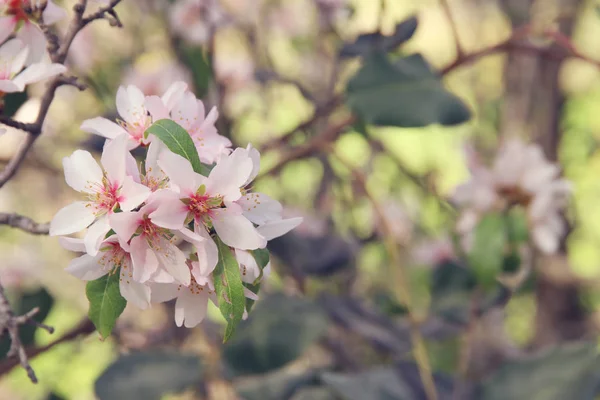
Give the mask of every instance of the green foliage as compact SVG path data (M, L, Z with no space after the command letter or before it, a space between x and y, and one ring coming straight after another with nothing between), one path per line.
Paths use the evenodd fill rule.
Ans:
M416 30L418 25L417 18L413 16L397 24L394 33L390 36L385 36L378 32L360 35L355 42L344 45L340 51L340 56L345 57L366 56L374 52L387 52L393 50L411 38Z
M472 291L476 285L476 278L471 270L452 261L447 261L436 266L431 278L431 296L432 294L431 307L433 312L451 321L464 322L468 316L468 309Z
M207 177L210 172L209 168L203 164L201 162L192 139L187 131L174 121L167 119L163 119L153 123L145 132L146 137L150 134L154 134L174 153L186 158L191 164L194 171Z
M246 300L244 294L239 265L231 249L216 236L214 239L217 245L219 255L217 264L213 274L215 288L218 298L219 308L223 316L227 320L227 325L224 337L224 342L230 339L242 317L245 309Z
M347 89L347 101L350 107L368 123L381 126L416 127L423 127L431 124L454 125L460 124L470 119L470 111L464 103L454 95L446 91L439 77L433 72L428 64L420 54L414 54L392 62L384 52L378 52L370 55L366 58L362 67L349 83Z
M524 210L519 207L513 207L508 213L506 217L506 223L507 229L508 239L511 244L518 244L527 243L529 236L529 231L527 223L527 217Z
M201 382L203 369L198 357L191 355L185 355L173 352L153 351L149 351L123 356L105 370L95 383L95 391L100 400L113 400L117 399L138 400L161 400L165 394L180 392Z
M327 319L320 309L310 302L300 298L287 297L282 294L273 294L261 300L247 321L241 323L236 337L223 348L223 357L228 366L234 374L257 373L263 373L277 369L298 358L311 345L326 333L328 325Z
M509 362L500 367L489 379L484 382L477 398L483 400L527 399L532 400L562 400L566 399L593 400L600 377L598 371L599 363L596 345L592 343L577 343L554 348L538 355L522 360Z
M102 337L107 338L111 333L115 325L117 319L125 309L127 303L125 299L121 296L119 283L120 281L120 268L96 280L88 282L86 286L86 294L90 304L89 311L89 317Z
M284 370L280 370L269 374L263 375L255 375L251 378L245 378L236 382L235 387L238 394L245 400L278 400L289 399L291 394L295 393L307 386L311 386L319 383L319 375L317 371L310 371L303 373L293 372Z
M479 284L485 289L489 289L495 286L497 276L502 270L505 248L507 243L506 224L504 216L498 213L492 213L484 216L479 222L474 231L474 238L471 250L468 255L469 266L473 271Z
M257 294L260 289L261 282L263 278L263 273L264 269L269 262L270 258L269 252L266 248L264 249L258 249L251 251L251 255L252 254L260 269L260 274L254 283L250 284L244 284L244 286L254 293ZM254 305L255 301L251 299L246 299L246 306L247 312L250 312Z
M8 117L13 117L22 105L28 100L28 96L27 92L17 92L15 93L8 93L4 94L3 99L4 105L2 111L2 115Z
M202 48L195 46L189 46L183 45L181 48L181 55L183 63L187 65L192 74L194 85L194 91L197 97L200 98L204 97L207 93L212 77L212 69L204 53Z

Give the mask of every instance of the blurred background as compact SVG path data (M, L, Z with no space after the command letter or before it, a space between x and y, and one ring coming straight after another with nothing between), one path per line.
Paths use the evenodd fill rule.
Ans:
M89 86L84 92L66 86L59 89L40 138L17 176L0 191L0 211L21 213L39 221L49 221L57 210L78 197L65 183L60 160L80 147L99 154L104 141L78 129L83 120L101 115L115 119L115 96L119 85L135 84L147 95L161 95L172 82L184 79L208 105L219 107L218 131L243 148L250 142L262 152L262 171L253 188L284 203L286 216L304 216L302 226L270 244L274 272L262 287L256 307L229 343L221 344L222 316L211 303L208 318L196 329L177 328L173 322L173 303L159 304L143 312L129 305L110 338L102 342L86 319L85 283L61 271L74 255L60 248L55 237L35 236L0 225L0 278L17 310L24 311L40 306L39 318L56 329L52 336L43 330L23 329L23 341L40 354L31 361L41 383L31 385L24 371L9 360L0 361L0 399L234 399L263 400L338 399L428 399L414 361L424 355L411 346L409 320L418 322L440 399L594 399L600 383L596 353L600 276L600 151L600 15L596 0L124 0L117 9L124 28L111 27L105 20L89 25L75 40L68 61L69 69ZM560 162L564 176L574 183L574 196L566 215L571 227L559 253L526 261L533 271L516 286L503 285L473 311L475 280L453 244L457 212L448 200L455 188L469 178L464 149L468 147L491 160L502 137L517 135L540 143L550 161ZM420 53L430 66L431 76L471 114L418 120L414 123L368 123L352 116L346 103L349 81L360 69L368 49L383 45L383 37L396 39L388 52L399 57ZM26 123L36 118L43 83L22 94L8 96L4 113ZM404 111L406 120L431 104L425 99L386 93L374 97ZM10 159L25 134L11 129L0 138L0 166ZM407 315L405 288L411 293L411 315ZM71 12L73 1L56 1ZM390 243L398 255L390 258Z

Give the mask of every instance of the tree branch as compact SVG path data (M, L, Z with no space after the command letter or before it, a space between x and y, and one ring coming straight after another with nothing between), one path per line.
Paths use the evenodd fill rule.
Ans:
M26 232L36 235L45 235L49 233L49 223L38 223L28 217L24 216L14 213L0 213L0 225L6 225L15 228L20 229Z
M20 316L15 315L6 297L3 286L0 283L0 338L8 333L11 341L11 345L7 357L11 358L15 357L19 361L13 361L14 365L20 364L27 373L28 377L33 383L37 383L37 378L34 371L29 363L27 354L20 340L19 333L19 326L26 324L34 324L39 327L46 330L50 333L54 332L53 328L39 323L31 319L39 312L39 308L35 308Z
M463 57L465 53L463 49L459 38L457 25L455 20L452 14L452 12L449 6L448 0L440 0L443 10L446 15L452 32L455 40L455 46L457 58Z

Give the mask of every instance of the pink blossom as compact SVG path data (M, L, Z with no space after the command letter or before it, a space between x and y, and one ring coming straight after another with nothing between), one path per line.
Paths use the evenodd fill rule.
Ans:
M128 301L143 309L148 308L150 301L150 287L145 285L134 279L135 273L135 267L132 261L131 255L121 246L116 236L112 235L103 241L100 247L100 251L94 256L86 254L72 260L66 269L70 274L85 281L94 280L108 274L120 273L120 289L121 295ZM86 247L84 243L81 239L62 237L59 239L62 246L68 250L79 252L86 252Z
M18 39L12 39L5 43L0 48L0 92L8 93L24 91L26 85L43 80L61 73L65 72L66 68L62 64L39 63L34 63L23 69L29 52L29 48L25 46L24 42Z
M50 235L68 235L79 231L89 226L84 242L88 253L93 256L97 254L101 242L110 229L107 216L113 213L117 206L124 211L129 211L138 206L146 200L150 193L148 188L134 181L130 176L126 176L126 151L127 139L124 134L105 145L102 155L101 162L103 169L99 166L90 153L86 151L77 150L69 157L63 158L63 165L67 184L77 191L85 194L89 200L75 202L59 210L51 222L50 229Z

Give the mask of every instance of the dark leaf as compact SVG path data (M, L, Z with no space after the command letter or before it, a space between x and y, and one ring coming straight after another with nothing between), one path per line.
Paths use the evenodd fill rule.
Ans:
M269 374L242 378L237 380L235 386L237 393L245 400L285 400L289 399L296 393L305 387L317 384L319 383L319 373L316 371L309 371L305 373L293 373L284 370L280 370Z
M167 393L181 392L187 388L202 383L202 368L199 357L170 352L154 351L142 352L120 357L117 361L108 367L98 379L95 384L95 391L100 400L114 400L118 399L137 400L159 400Z
M365 56L377 51L387 52L393 50L411 38L416 30L418 22L416 17L411 17L396 25L395 32L390 36L385 36L378 32L365 34L359 36L354 43L345 44L340 51L340 57L346 57Z
M233 374L255 374L267 372L281 367L301 356L307 348L326 333L328 322L325 316L317 306L312 303L300 298L288 297L282 294L273 294L261 300L247 320L240 323L236 336L224 346L223 357Z
M600 366L596 343L575 343L551 349L526 359L518 361L507 362L488 379L483 383L477 399L486 400L526 399L531 400L564 400L568 399L587 400L594 400L600 380Z
M28 100L28 96L27 92L19 92L15 93L10 93L4 94L3 98L4 102L4 106L2 111L2 115L8 117L13 117L22 105Z
M381 126L416 127L427 126L431 124L452 125L460 124L469 120L471 115L466 105L456 96L445 90L444 86L439 77L434 73L421 55L417 54L402 58L394 62L390 61L385 53L374 53L365 59L364 65L350 81L347 88L347 102L352 109L368 123Z

